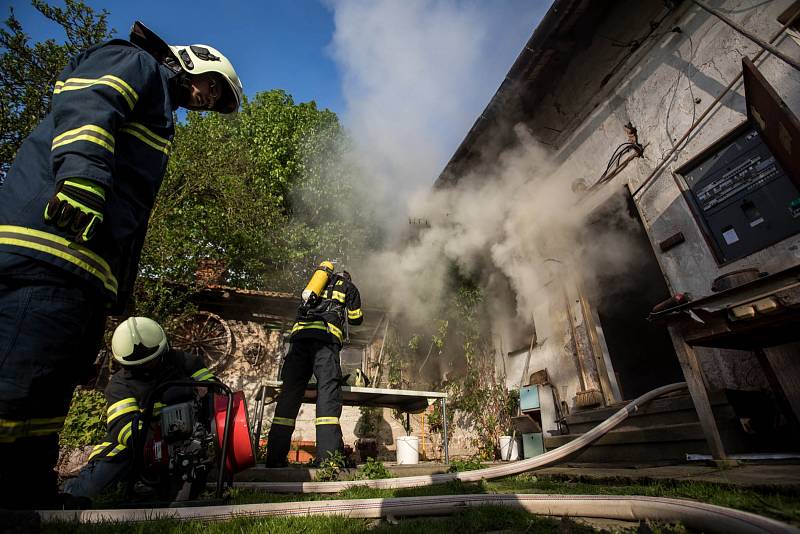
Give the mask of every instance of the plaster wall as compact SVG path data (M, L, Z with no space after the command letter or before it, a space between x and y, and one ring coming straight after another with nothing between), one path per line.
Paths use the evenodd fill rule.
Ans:
M588 185L596 182L603 170L597 162L607 162L613 148L626 140L623 125L630 121L638 129L639 141L646 146L644 157L633 160L604 190L629 186L632 191L648 176L692 123L742 70L741 57L755 55L760 47L687 1L666 27L679 26L681 33L669 32L659 36L635 58L631 58L597 101L595 110L566 138L558 157L562 162L561 170L575 180L583 179ZM636 199L637 208L671 292L688 292L696 299L711 293L712 280L727 272L752 267L768 272L775 272L796 264L800 259L800 234L744 258L719 267L716 262L671 172L746 119L744 88L740 81L692 134L687 142ZM767 386L754 355L748 352L700 349L699 354L710 386L755 389ZM776 17L792 3L788 0L754 4L748 1L730 0L713 4L738 23L766 40L781 27ZM800 116L800 73L767 53L756 65L795 114ZM686 242L663 253L656 244L677 232L683 232ZM786 35L775 44L793 58L800 58L800 45ZM596 72L585 72L587 80L598 79L606 74L605 65L598 63ZM568 92L570 87L556 87L553 92Z

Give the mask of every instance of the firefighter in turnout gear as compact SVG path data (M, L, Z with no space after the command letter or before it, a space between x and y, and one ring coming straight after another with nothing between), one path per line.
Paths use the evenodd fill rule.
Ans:
M53 471L58 455L58 433L63 425L75 385L92 377L93 363L101 343L107 313L122 314L133 287L150 214L165 172L174 131L173 112L178 106L229 113L237 110L242 98L242 87L230 62L215 49L204 45L170 47L137 21L128 40L116 39L96 45L72 59L56 80L50 112L23 143L0 189L0 502L7 507L43 506L57 499L56 475Z
M92 499L126 477L130 469L132 439L135 424L142 431L140 416L145 409L146 400L155 387L168 381L179 380L211 381L216 379L206 366L201 357L170 349L166 334L158 323L146 317L131 317L117 327L112 338L112 349L114 360L122 366L111 378L105 392L107 403L106 418L107 432L102 442L94 447L89 456L89 462L75 479L69 480L65 486L65 492L72 496ZM163 392L160 399L156 399L152 415L157 418L163 406L192 399L195 394L190 387L173 387Z
M267 443L266 467L286 466L292 433L306 387L313 373L317 383L316 418L316 460L321 461L334 451L343 451L344 447L339 419L342 411L342 377L339 354L348 324L357 325L363 321L359 292L347 271L338 274L333 272L333 265L329 262L323 262L315 274L323 271L329 276L319 293L312 292L299 308L290 338L291 347L285 359L281 372L282 385Z

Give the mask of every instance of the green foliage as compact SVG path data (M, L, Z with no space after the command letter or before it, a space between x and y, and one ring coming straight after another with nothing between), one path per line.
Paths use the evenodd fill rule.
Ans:
M109 14L106 10L96 12L81 1L66 0L63 8L50 6L42 0L32 0L32 4L41 15L61 27L66 35L66 40L60 44L53 39L31 44L20 21L16 17L12 8L0 31L0 113L0 177L5 174L22 142L49 111L52 92L57 77L71 57L97 43L110 38L114 31L108 28L107 18Z
M385 466L382 462L370 457L353 478L354 480L365 479L371 480L392 478L394 476Z
M93 444L99 443L104 436L106 428L105 419L106 403L105 396L101 392L91 389L76 388L71 403L64 427L59 437L60 447L71 449Z
M478 470L483 468L482 459L478 456L473 456L466 459L455 459L450 462L450 467L448 468L448 472L458 472Z
M359 171L346 158L349 142L335 114L327 110L319 110L314 102L296 104L285 91L274 90L257 94L253 101L244 103L241 112L233 117L210 113L189 112L186 123L178 125L168 168L152 217L140 265L141 273L149 277L187 284L192 283L198 260L208 258L224 261L227 269L225 284L232 286L259 289L298 290L321 258L349 259L378 236L367 212L354 209L367 203L359 200L364 191L358 184Z
M316 471L315 479L320 482L337 480L340 472L345 466L345 459L341 451L335 450L337 451L328 451L326 458L322 459Z
M377 438L378 427L382 419L382 409L373 407L360 406L359 408L360 416L355 431L356 436L363 438Z

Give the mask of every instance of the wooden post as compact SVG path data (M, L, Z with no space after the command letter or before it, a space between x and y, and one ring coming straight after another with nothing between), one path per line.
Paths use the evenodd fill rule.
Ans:
M680 364L704 435L713 459L719 461L726 461L727 459L710 403L702 371L694 349L686 343L676 326L669 326L668 328Z

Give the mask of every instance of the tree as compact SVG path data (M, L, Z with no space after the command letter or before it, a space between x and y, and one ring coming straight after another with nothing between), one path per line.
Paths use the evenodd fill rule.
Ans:
M107 18L109 13L104 10L98 13L80 1L66 0L64 8L53 7L41 0L32 0L32 5L46 18L60 26L65 31L66 41L59 44L53 39L31 44L12 8L4 28L0 28L0 127L0 179L7 172L21 143L49 111L53 87L58 75L71 57L99 42L110 38L114 31L108 28Z
M306 278L321 258L345 258L364 247L364 242L375 238L375 231L368 218L351 208L363 190L357 186L360 173L348 160L349 142L335 114L328 110L319 110L314 102L296 104L285 91L275 90L257 94L253 101L244 103L240 113L232 117L209 113L189 112L186 122L178 125L168 168L151 220L141 263L143 276L187 284L191 282L199 258L223 259L227 268L227 284L246 288L295 290Z

